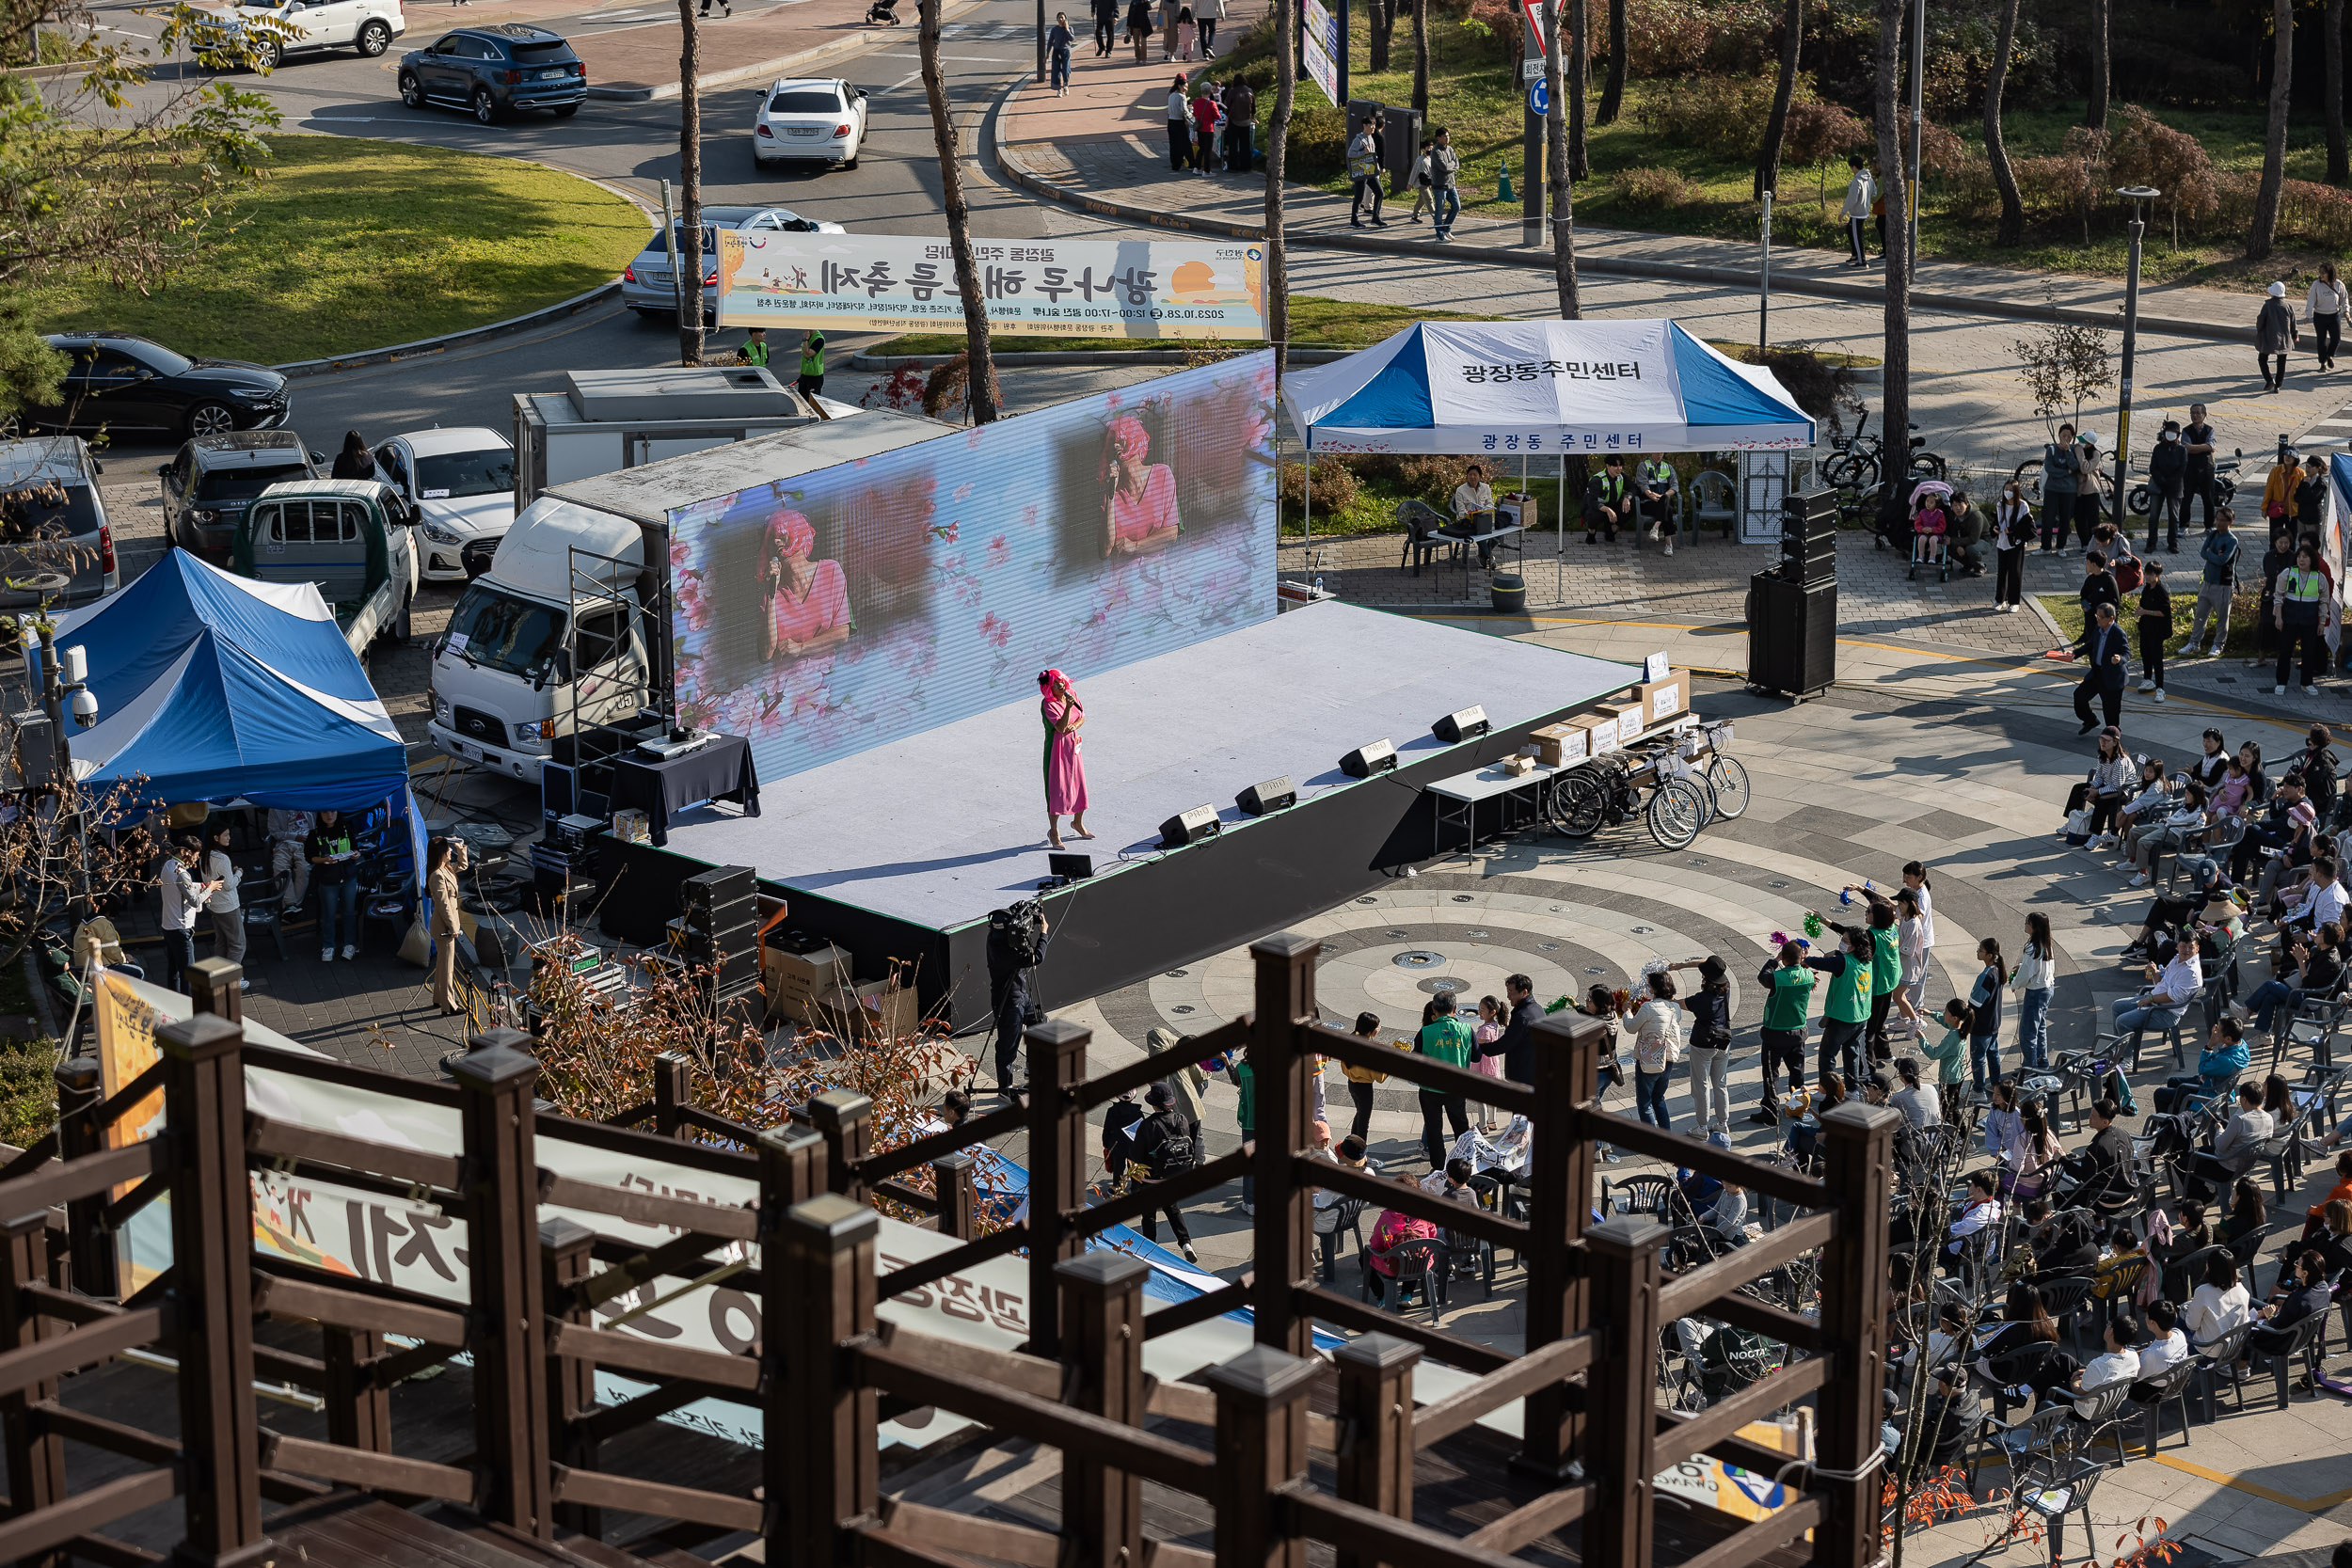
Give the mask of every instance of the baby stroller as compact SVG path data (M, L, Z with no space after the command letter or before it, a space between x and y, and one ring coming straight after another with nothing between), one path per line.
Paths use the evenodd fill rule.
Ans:
M1930 534L1921 532L1914 526L1911 531L1910 558L1906 575L1907 580L1915 580L1917 572L1924 566L1937 570L1940 582L1948 582L1951 575L1951 552L1946 533ZM1908 515L1916 520L1923 499L1933 494L1948 500L1951 486L1943 481L1926 480L1915 486L1909 501ZM1934 542L1935 556L1930 558L1931 540Z
M896 11L897 0L872 0L865 17L866 24L895 26L900 24Z

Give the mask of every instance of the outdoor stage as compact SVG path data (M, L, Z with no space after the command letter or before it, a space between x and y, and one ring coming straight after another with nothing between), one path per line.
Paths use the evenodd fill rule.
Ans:
M1514 752L1533 730L1638 681L1635 668L1327 600L1194 645L1105 673L1071 672L1088 713L1084 748L1093 841L1064 835L1068 848L1094 856L1095 877L1044 895L1053 933L1037 988L1047 1007L1098 994L1254 938L1356 895L1432 852L1432 809L1421 786ZM988 1006L984 950L988 911L1032 895L1047 873L1041 719L1035 703L1022 701L767 784L758 818L707 807L673 820L667 850L604 840L607 868L624 880L601 898L604 925L630 940L652 941L676 909L675 882L709 864L748 864L791 905L787 929L826 937L854 954L859 979L880 975L887 959L914 960L926 1008L946 997L959 1028L983 1021ZM1202 803L1218 807L1220 835L1170 852L1156 849L1160 823ZM1242 816L1233 800L1245 787L1288 774L1300 804L1256 819ZM1338 769L1341 755L1385 737L1397 745L1398 770L1359 782ZM1481 705L1495 727L1487 736L1448 747L1429 733L1442 715Z

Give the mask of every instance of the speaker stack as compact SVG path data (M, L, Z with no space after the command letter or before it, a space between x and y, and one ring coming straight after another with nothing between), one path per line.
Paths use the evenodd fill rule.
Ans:
M1834 492L1818 490L1784 498L1781 560L1774 568L1754 575L1748 603L1750 689L1801 699L1826 690L1836 680L1836 509Z
M757 899L755 874L749 867L723 866L688 878L680 886L683 939L680 957L704 976L703 985L717 1003L723 1004L753 990L758 980L757 949Z

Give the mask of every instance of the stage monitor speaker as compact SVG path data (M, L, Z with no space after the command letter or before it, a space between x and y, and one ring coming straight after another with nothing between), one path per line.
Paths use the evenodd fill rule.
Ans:
M1057 852L1048 854L1048 868L1050 876L1063 882L1091 879L1094 873L1092 857L1089 854Z
M1754 576L1748 609L1750 646L1749 687L1799 699L1826 690L1836 680L1836 588L1835 582L1811 585L1791 582L1772 572Z
M578 770L572 767L549 761L542 766L542 800L544 820L551 823L580 813Z
M755 878L752 868L740 866L720 866L687 879L680 885L680 899L684 908L705 910L753 899L756 896Z
M1178 847L1216 836L1222 831L1216 809L1212 805L1202 804L1169 818L1163 823L1158 847L1163 850Z
M1235 798L1237 806L1244 815L1254 817L1295 805L1297 800L1296 790L1290 776L1281 776L1252 786L1243 791Z
M1450 744L1487 735L1493 727L1480 705L1473 705L1445 716L1432 725L1432 733L1440 741Z
M1390 739L1384 738L1351 752L1341 758L1339 766L1346 776L1360 779L1395 770L1398 761L1395 747Z

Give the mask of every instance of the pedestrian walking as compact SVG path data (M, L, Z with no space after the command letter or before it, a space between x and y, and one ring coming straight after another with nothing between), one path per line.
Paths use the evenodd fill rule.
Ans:
M1439 241L1448 240L1460 207L1456 180L1460 159L1451 145L1449 130L1438 130L1434 135L1429 154L1430 178L1433 204L1433 238Z
M2336 265L2331 261L2319 263L2317 277L2310 288L2307 299L2307 314L2313 326L2315 356L2321 371L2332 371L2344 314L2352 309L2352 297L2338 277Z
M2201 503L2201 527L2209 532L2215 526L2216 505L2214 461L2217 443L2214 431L2207 419L2204 404L2191 404L2187 421L2183 428L2183 445L2187 460L2184 477L2184 515L2190 501Z
M2187 455L2183 444L2181 426L2177 420L2166 420L2148 458L2149 522L2147 550L2152 553L2156 549L2159 520L2169 523L2167 552L2178 554L2185 499Z
M2206 652L2217 657L2221 654L2228 637L2240 546L2233 533L2233 512L2225 506L2218 513L2200 549L2202 573L2183 657L2197 656L2200 640L2207 638L2206 628L2209 619L2213 625Z
M710 8L711 0L701 0L697 15L699 19L708 19L710 15ZM719 0L724 17L731 17L732 12L731 0Z
M825 339L822 333L812 330L804 333L795 388L803 398L813 400L821 394L825 379Z
M1191 158L1191 121L1185 77L1180 73L1174 79L1167 100L1167 129L1170 171L1182 172L1189 166Z
M454 1015L464 1011L456 989L456 945L462 930L460 916L461 874L469 853L464 840L446 837L435 840L428 847L425 882L429 907L429 934L433 947L432 994L442 1015Z
M1856 268L1867 267L1868 260L1865 237L1865 222L1869 217L1876 194L1875 182L1863 153L1849 153L1850 180L1839 215L1847 230L1851 254L1843 265Z
M1346 166L1353 188L1350 219L1352 228L1364 228L1363 212L1368 203L1373 227L1386 227L1381 215L1382 195L1380 187L1380 149L1372 119L1366 119L1359 123L1346 150Z
M1193 59L1198 35L1197 22L1190 5L1179 7L1175 31L1176 58L1187 63Z
M2321 631L2323 607L2328 589L2327 575L2319 569L2316 548L2310 542L2297 546L2294 565L2280 575L2275 597L2279 639L2273 693L2285 695L2290 666L2298 648L2300 652L2300 691L2303 696L2312 696L2319 674L2327 668L2328 652Z
M1214 43L1218 24L1226 15L1226 0L1196 0L1193 8L1201 55L1204 60L1215 57Z
M2115 604L2101 602L2073 654L2089 666L2074 693L2074 709L2081 721L2080 733L2087 735L2101 727L2102 721L2092 717L2090 705L2094 698L2100 703L2105 725L2119 726L2129 654L2123 635L2118 626Z
M2288 352L2298 344L2299 336L2293 312L2285 303L2285 285L2275 279L2268 285L2267 295L2259 310L2255 329L2259 364L2265 392L2283 391Z
M1179 12L1184 8L1182 0L1159 0L1159 23L1164 64L1172 61L1175 55Z
M215 890L207 900L206 909L215 939L215 957L243 966L247 948L240 895L240 875L228 849L232 829L224 818L211 827L202 875ZM249 989L241 978L240 990Z
M1149 1114L1137 1122L1128 1135L1135 1161L1146 1173L1143 1191L1149 1193L1152 1183L1166 1182L1192 1171L1198 1165L1200 1153L1197 1130L1185 1116L1168 1082L1153 1083L1145 1094ZM1200 1261L1180 1206L1172 1200L1146 1210L1141 1218L1146 1241L1156 1242L1156 1217L1164 1214L1176 1243L1188 1262Z
M2014 613L2022 604L2022 578L2024 555L2035 537L2035 519L2019 483L2013 479L2004 484L1995 506L1994 526L1995 586L1994 604L2002 613Z
M1149 41L1152 32L1152 8L1149 0L1131 0L1126 15L1126 37L1133 46L1135 58L1139 64L1146 60Z
M1118 0L1091 0L1090 8L1096 46L1096 57L1106 57L1112 53L1120 17Z
M2144 578L2138 600L2137 630L2141 662L2140 693L2152 694L2153 702L2162 703L2168 701L2164 688L2164 653L2170 635L2172 614L2170 597L2163 579L2164 562L2151 559L2144 563Z
M2074 519L2075 496L2079 483L2079 465L2075 455L2076 432L2072 423L2060 423L2054 441L2045 444L2042 459L2042 487L2043 499L2042 548L2044 553L2064 553L2068 531Z
M1429 153L1434 144L1432 138L1422 137L1420 142L1409 177L1414 195L1414 204L1407 216L1407 222L1421 222L1424 212L1431 209Z
M1049 86L1060 96L1067 96L1071 72L1072 52L1074 42L1074 36L1068 23L1066 13L1057 11L1045 39L1049 63Z

